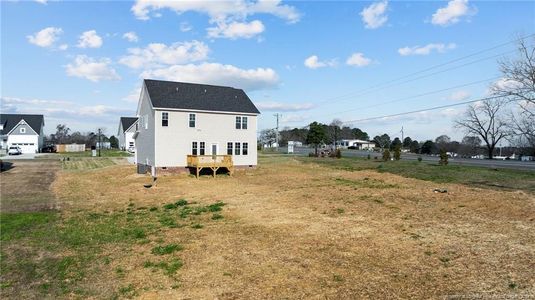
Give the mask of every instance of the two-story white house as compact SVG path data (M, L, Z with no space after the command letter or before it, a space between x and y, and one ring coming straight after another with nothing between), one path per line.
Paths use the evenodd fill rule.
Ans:
M43 115L23 114L0 114L0 148L6 149L12 146L16 146L20 147L23 153L38 153L43 146L44 140L44 133L43 128L45 124Z
M119 149L124 150L135 149L135 140L133 137L137 130L137 123L138 117L121 117L119 124L118 133Z
M169 171L188 171L189 156L210 158L223 155L227 158L231 157L234 168L244 168L257 166L257 116L261 114L243 90L230 87L144 79L137 111L138 122L137 131L134 135L136 147L136 160L138 167L138 172L144 173L150 170L154 172Z

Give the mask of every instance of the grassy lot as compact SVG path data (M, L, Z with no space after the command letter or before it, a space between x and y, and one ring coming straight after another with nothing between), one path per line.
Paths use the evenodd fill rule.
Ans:
M69 160L62 160L61 163L63 169L70 170L85 170L96 169L115 165L120 164L127 164L123 158L109 157L69 157Z
M523 190L535 194L535 172L531 171L527 171L506 169L495 169L479 167L463 166L456 165L440 166L435 163L412 161L390 161L386 162L361 158L343 158L339 159L325 158L321 158L299 157L298 159L304 162L318 164L331 168L350 171L375 170L380 173L387 173L396 174L404 177L413 178L440 183L458 183L473 186L503 190Z
M535 292L535 199L532 194L514 187L493 189L445 179L421 180L412 175L396 176L392 170L403 166L364 167L352 160L328 160L336 165L328 165L326 160L313 160L265 154L260 159L258 169L238 172L232 177L202 177L198 179L184 175L162 176L150 190L143 187L150 177L135 174L135 166L121 165L76 170L59 169L51 188L58 211L26 211L0 214L1 238L0 286L3 298L190 298L194 299L307 298L441 298L454 295L461 296L516 298L533 296ZM432 192L437 186L449 190L445 194ZM2 180L16 167L0 175Z
M134 155L128 152L115 149L110 149L108 150L104 149L102 150L101 151L101 157L125 157L132 156ZM92 157L92 151L85 151L83 152L68 152L51 154L50 156L72 157ZM97 151L97 157L98 155L98 149Z

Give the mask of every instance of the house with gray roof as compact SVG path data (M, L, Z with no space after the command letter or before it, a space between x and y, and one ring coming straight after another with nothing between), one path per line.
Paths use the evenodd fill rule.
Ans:
M44 133L43 129L45 124L43 115L27 114L0 114L0 148L3 150L7 149L12 146L16 146L20 147L23 153L38 153L43 146L44 140Z
M249 168L257 165L257 117L260 113L253 103L242 89L221 86L144 79L137 110L138 123L136 132L133 136L136 144L136 160L139 172L143 173L149 170L153 172L185 171L195 167L199 173L199 166L210 167L215 174L218 168L224 166L231 171L235 168Z
M119 149L123 150L127 150L132 149L135 151L135 140L133 137L137 130L137 123L138 117L121 117L119 124L118 133Z

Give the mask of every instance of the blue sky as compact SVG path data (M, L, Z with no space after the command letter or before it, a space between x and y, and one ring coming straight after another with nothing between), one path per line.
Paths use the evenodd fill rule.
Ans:
M274 113L282 113L281 127L301 127L313 121L328 123L335 118L350 121L460 102L485 97L490 84L499 80L498 58L514 56L515 44L511 43L410 77L414 81L385 84L391 80L469 55L535 32L535 3L531 1L473 1L463 0L441 1L301 1L295 2L235 0L231 2L199 1L180 2L122 1L109 2L47 1L1 1L1 112L45 113L46 133L53 132L57 123L65 123L74 130L91 131L103 125L109 134L116 133L119 117L135 114L138 93L142 78L148 78L228 85L244 89L261 110L259 130L275 127ZM464 135L453 127L453 121L465 110L464 105L451 108L396 117L347 124L367 131L371 136L384 133L396 136L403 125L406 135L421 140L444 134L459 139ZM418 97L413 96L479 81L478 83Z

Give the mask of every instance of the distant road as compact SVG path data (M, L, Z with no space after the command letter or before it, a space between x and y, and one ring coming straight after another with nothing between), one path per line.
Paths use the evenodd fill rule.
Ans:
M449 158L448 162L451 164L460 165L494 168L504 168L511 169L535 171L535 162L525 162L513 160L492 160L480 159L458 158ZM355 150L343 150L342 155L346 157L366 157L370 155L372 159L376 156L380 158L382 154L378 152L374 152ZM422 155L410 153L402 153L401 158L403 160L416 160L421 156L423 161L430 162L439 162L439 156ZM294 153L297 154L307 155L315 150L311 148L300 147L294 149ZM283 152L288 149L285 147L281 147L279 151Z

